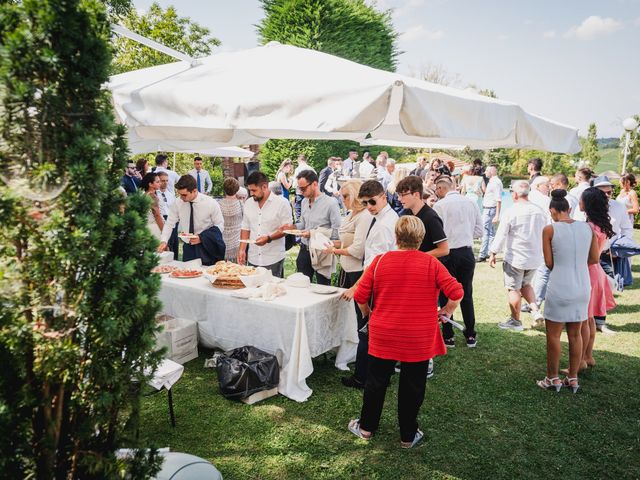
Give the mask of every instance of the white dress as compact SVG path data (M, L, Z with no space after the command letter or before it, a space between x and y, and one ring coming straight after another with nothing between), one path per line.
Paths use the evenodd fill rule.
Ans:
M577 221L572 223L558 222L552 224L553 229L552 248L554 265L550 273L544 309L544 319L562 323L579 322L586 320L588 316L588 309L591 293L591 285L587 261L592 239L592 230L588 223Z

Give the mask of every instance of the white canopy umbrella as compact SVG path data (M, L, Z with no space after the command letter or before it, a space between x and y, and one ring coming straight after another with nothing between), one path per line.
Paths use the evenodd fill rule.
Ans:
M469 146L474 148L513 147L572 153L579 151L577 130L527 113L518 105L372 68L320 52L272 42L268 45L238 52L222 53L201 59L194 65L187 62L177 62L112 76L109 84L117 116L139 139L176 142L207 142L218 146L260 143L272 138L326 139L378 140Z

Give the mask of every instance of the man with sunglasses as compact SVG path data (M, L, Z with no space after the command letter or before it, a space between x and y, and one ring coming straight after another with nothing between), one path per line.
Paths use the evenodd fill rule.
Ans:
M365 238L364 263L364 270L366 270L376 256L395 249L395 226L398 219L397 213L390 207L382 184L376 180L368 180L362 184L358 193L358 199L373 217ZM354 374L341 379L342 384L348 387L363 389L365 384L368 365L368 334L360 332ZM342 298L346 300L352 299L358 282L342 294Z
M303 170L297 176L297 186L303 197L300 216L296 224L285 224L280 227L280 231L291 229L302 229L300 249L296 262L297 271L307 276L312 280L315 273L317 284L329 285L331 279L317 272L313 267L309 247L310 231L319 228L331 228L331 240L339 240L338 231L342 221L337 200L333 197L328 196L321 192L318 183L318 176L313 170Z

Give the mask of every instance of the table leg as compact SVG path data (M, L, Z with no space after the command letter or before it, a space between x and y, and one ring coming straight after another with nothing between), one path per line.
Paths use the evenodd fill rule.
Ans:
M168 394L168 402L169 406L170 416L172 427L176 427L175 417L173 403L172 390L171 388L167 390Z

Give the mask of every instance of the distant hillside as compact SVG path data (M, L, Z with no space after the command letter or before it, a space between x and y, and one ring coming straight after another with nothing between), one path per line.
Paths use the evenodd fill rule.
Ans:
M605 148L599 147L599 154L601 155L601 159L597 166L595 170L599 173L610 170L617 171L619 170L619 162L620 148Z
M620 146L620 142L619 138L612 137L610 138L599 138L598 137L597 142L599 149L612 148L619 148Z

